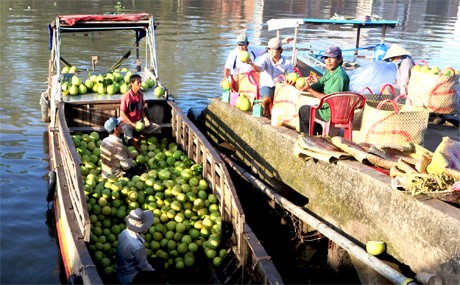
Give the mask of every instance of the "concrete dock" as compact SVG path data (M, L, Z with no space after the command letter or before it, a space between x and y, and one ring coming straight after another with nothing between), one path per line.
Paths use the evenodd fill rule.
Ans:
M239 163L248 167L263 180L277 190L283 183L309 200L303 207L340 232L363 245L370 240L381 240L387 244L387 253L402 263L410 267L413 272L430 272L442 277L444 284L460 284L460 209L439 200L427 197L415 198L401 191L393 190L390 185L390 177L353 159L340 160L336 163L328 163L311 159L307 160L294 156L294 146L300 133L285 127L273 127L267 118L253 118L250 112L243 112L222 102L219 98L213 98L205 113L204 120L204 130L207 136L217 144L225 142L233 147L236 151L233 157ZM444 135L459 141L459 129L451 126L430 124L425 137L425 147L433 152Z

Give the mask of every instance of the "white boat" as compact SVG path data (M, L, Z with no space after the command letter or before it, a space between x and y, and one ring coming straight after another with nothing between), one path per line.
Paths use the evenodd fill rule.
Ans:
M352 70L370 60L382 58L386 50L384 43L387 28L395 28L400 22L397 20L391 20L373 19L370 17L365 17L362 19L327 19L305 18L283 19L270 19L267 23L269 31L276 31L279 38L282 31L286 29L294 30L294 38L292 52L292 61L299 69L303 76L307 76L311 71L321 76L325 71L324 61L320 58L324 51L318 50L311 46L300 45L297 41L300 26L304 27L308 25L321 25L325 26L338 25L350 26L356 29L356 34L355 47L348 49L342 48L344 54L346 70ZM381 41L375 44L364 46L360 46L360 41L361 29L370 29L373 28L381 29ZM365 56L363 51L367 51Z

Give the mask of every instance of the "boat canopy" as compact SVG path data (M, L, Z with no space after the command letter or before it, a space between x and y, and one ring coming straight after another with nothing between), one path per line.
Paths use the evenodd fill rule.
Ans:
M361 19L347 19L343 18L337 19L324 19L310 18L272 19L267 21L268 29L270 31L277 31L277 37L280 37L280 30L287 28L295 28L295 37L293 49L293 62L296 63L297 59L297 54L296 45L298 33L298 29L300 25L310 24L317 25L350 25L357 29L356 43L355 48L355 55L358 55L361 28L382 28L381 42L383 42L385 37L386 29L395 27L399 24L399 20L392 20L374 19L368 16Z
M57 19L62 33L71 32L99 31L108 30L122 30L143 29L147 29L152 23L156 29L158 22L151 23L150 21L152 17L150 14L144 13L138 14L110 14L106 15L102 14L88 15L66 15L58 16Z
M156 80L159 78L158 72L154 31L159 24L150 13L139 13L135 14L93 14L71 15L63 15L57 16L55 20L48 25L49 37L49 47L52 54L54 70L58 77L61 77L61 69L60 62L68 63L61 57L61 35L72 33L86 33L110 31L134 31L135 43L130 49L122 58L122 60L126 59L130 54L132 49L136 47L136 58L137 72L141 71L142 62L146 70L148 70ZM143 63L140 58L139 43L146 36L146 55ZM93 70L98 59L94 56L93 63Z
M393 28L398 25L399 21L397 20L371 20L349 19L322 19L308 18L304 18L303 21L306 24L310 23L313 24L328 24L349 25L353 25L357 27L389 27Z

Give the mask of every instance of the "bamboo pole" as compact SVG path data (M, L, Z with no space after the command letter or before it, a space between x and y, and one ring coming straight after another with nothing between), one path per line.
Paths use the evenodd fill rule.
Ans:
M228 163L230 167L254 186L285 209L301 220L314 228L343 248L358 259L395 284L415 285L416 283L412 279L405 276L380 260L376 257L369 254L362 248L324 223L320 220L309 214L302 208L294 204L277 193L261 181L245 170L230 158L224 154L220 153L221 157Z

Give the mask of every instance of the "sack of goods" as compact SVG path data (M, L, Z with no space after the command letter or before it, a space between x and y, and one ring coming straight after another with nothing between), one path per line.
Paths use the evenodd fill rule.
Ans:
M249 100L252 107L252 105L254 100L256 100L260 98L259 89L259 74L253 70L252 70L247 73L239 73L239 83L238 81L239 91L238 89L239 94L244 94Z
M396 103L399 99L406 95L401 95L392 100L384 100L380 102L371 100L366 102L362 118L361 128L358 134L353 140L357 143L368 143L380 147L391 146L397 144L403 144L409 142L417 144L423 144L423 139L428 123L429 111L423 108L412 106L406 103L411 99L406 100L405 104Z
M300 106L302 105L301 98L300 91L295 87L284 82L277 82L275 86L275 93L273 101L273 108L279 109L283 116L282 122L293 127L297 130L299 130L299 120L298 115Z
M440 114L456 114L458 111L458 94L459 76L458 72L451 67L446 67L442 70L435 66L429 68L427 64L423 65L422 66L419 61L412 69L408 89L408 95L414 105L425 108L433 113Z

